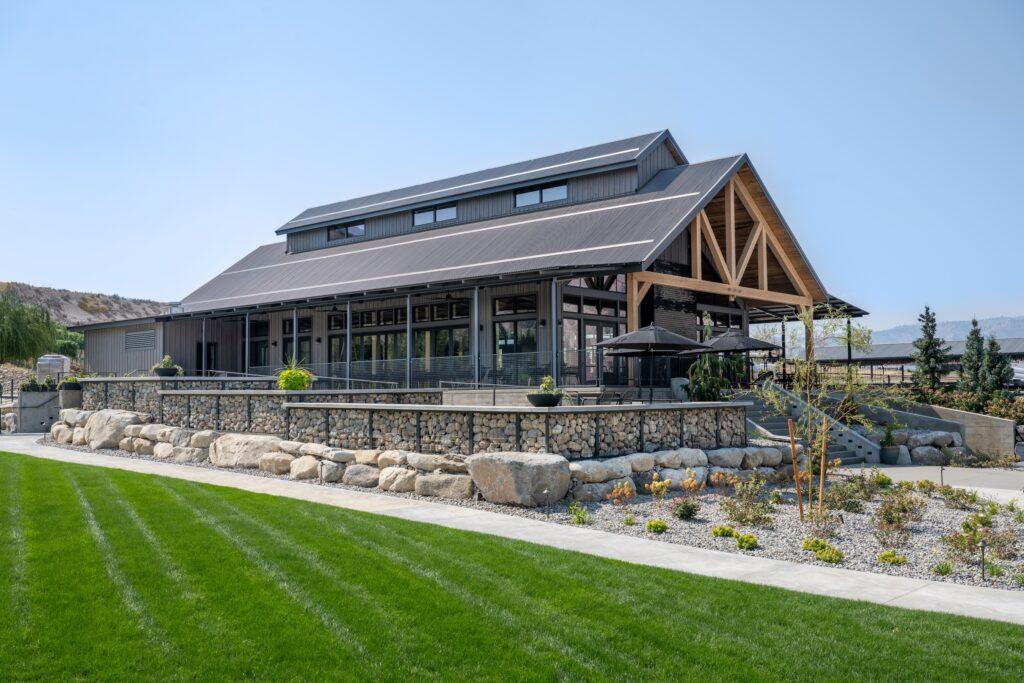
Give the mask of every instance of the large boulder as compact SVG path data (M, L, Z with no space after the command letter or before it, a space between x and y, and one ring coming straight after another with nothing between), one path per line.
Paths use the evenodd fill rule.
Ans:
M746 472L747 476L751 476L753 472L749 470L744 471L737 468L731 468L725 467L713 466L709 468L708 477L708 484L712 486L730 486L732 477L738 477L743 478L740 472Z
M455 499L467 499L472 497L473 481L470 475L441 473L422 474L416 477L414 490L417 495ZM568 473L566 467L566 478Z
M153 455L154 451L154 443L146 439L139 437L132 437L132 451L139 455Z
M273 451L265 454L261 456L258 462L258 466L259 470L275 474L290 474L291 464L296 457L288 453Z
M192 431L183 428L170 426L164 428L157 433L157 441L171 444L175 446L188 446L190 442Z
M70 443L73 436L73 428L62 422L57 422L52 425L50 432L50 435L53 440L59 443Z
M746 453L744 448L721 448L706 452L709 464L717 468L726 468L735 469L741 466Z
M134 449L133 444L133 438L127 436L120 441L118 446L119 450L127 452L133 452Z
M171 461L178 463L192 463L192 464L205 462L208 458L208 449L196 448L188 446L176 446L172 445L172 449Z
M913 464L909 448L905 445L900 445L896 464L902 466L911 465Z
M407 460L407 452L400 450L387 450L380 453L377 462L377 466L382 470L386 468L402 466L406 464Z
M466 473L468 470L465 461L444 455L436 454L428 454L409 452L407 455L407 464L419 470L427 472L432 472L439 471L447 473Z
M347 449L337 448L328 448L324 453L323 458L336 463L345 464L354 462L355 456L355 451Z
M688 475L687 468L680 468L676 469L668 468L663 468L660 473L662 479L671 481L670 489L682 489L682 483L688 479ZM707 467L693 467L688 469L693 473L696 484L700 485L706 482L708 471Z
M953 434L948 432L940 432L936 431L932 439L931 445L940 448L953 445L954 441Z
M303 442L288 440L281 440L278 444L278 449L282 452L291 455L296 456L300 455L300 450L304 444Z
M209 448L213 441L220 437L222 434L214 430L201 430L192 434L188 445L194 448Z
M71 408L73 409L63 409L59 411L60 420L72 427L85 427L88 419L95 411L89 411Z
M705 467L708 465L708 457L704 450L693 448L681 448L674 451L680 455L680 461L678 467L682 468Z
M571 493L574 500L582 502L599 502L606 501L616 485L624 485L634 496L636 493L636 487L632 479L628 477L616 478L603 483L576 484Z
M110 448L116 448L121 440L125 435L124 430L128 425L139 424L143 422L142 418L139 414L130 411L105 409L97 411L88 417L84 429L86 430L85 437L91 449Z
M909 430L903 429L895 429L892 433L894 445L906 445L908 441L910 434Z
M377 466L380 450L376 449L361 449L354 452L354 459L357 464Z
M72 433L72 437L71 441L72 445L81 446L88 444L88 432L86 427L75 427ZM108 446L111 448L116 447L120 442L119 440L115 446Z
M942 446L952 444L952 437L948 432L936 431L918 431L910 434L906 443L911 449L922 446Z
M275 436L251 434L226 434L214 440L209 449L209 458L212 464L219 467L236 467L255 468L259 466L260 458L266 453L277 450L281 439Z
M141 438L141 432L143 428L148 425L140 424L135 424L133 425L129 425L125 427L124 432L125 436L133 438Z
M569 463L570 473L570 477L582 483L600 483L605 481L610 478L608 469L602 460L580 460L578 461L573 461Z
M911 460L914 465L943 465L947 464L945 455L937 448L932 446L918 446L910 449L910 454Z
M158 437L161 431L168 428L167 425L159 424L147 424L141 426L137 436L153 441L159 441Z
M312 479L319 477L320 462L315 456L309 455L303 455L293 460L290 464L290 478L299 480Z
M329 483L336 483L342 480L346 465L327 460L319 462L319 477L322 482Z
M379 487L384 490L395 492L413 492L415 489L415 483L417 476L417 471L397 466L390 466L380 470Z
M628 456L618 456L600 461L604 465L607 470L607 476L605 480L615 479L629 477L633 471L632 462Z
M744 454L742 458L740 468L749 470L759 468L762 464L763 455L760 448L756 447L748 447L743 449Z
M781 464L783 457L783 452L780 448L772 447L760 447L761 456L761 466L770 467L776 467Z
M358 463L346 466L342 480L345 484L367 488L376 488L379 482L380 470L370 465Z
M311 456L317 458L322 457L328 449L327 445L316 443L304 443L299 449L299 454L303 456Z
M172 444L164 442L158 442L154 444L153 453L154 457L163 460L169 460L173 456L175 447Z
M487 453L471 456L467 461L469 475L486 500L493 503L518 505L526 507L547 506L565 497L568 491L570 481L570 464L564 456L542 453L505 452L501 453Z
M647 453L639 452L623 456L629 463L633 472L646 472L652 470L655 465L655 456L651 453Z

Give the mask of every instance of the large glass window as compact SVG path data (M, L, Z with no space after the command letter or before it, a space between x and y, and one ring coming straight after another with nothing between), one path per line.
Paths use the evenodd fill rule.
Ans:
M269 320L252 320L251 318L249 325L249 333L250 337L265 337L269 336Z
M290 335L283 338L282 351L282 363L286 364L292 361L293 357L299 364L309 364L311 361L311 339L307 336L302 336L298 338L298 351L296 354L293 343L294 339Z
M270 365L269 354L269 343L266 339L250 341L250 358L249 360L250 366L255 366L264 367Z
M312 318L307 316L298 317L298 334L310 333L312 329ZM282 320L282 334L286 336L293 334L293 320L290 316Z
M333 314L329 314L327 319L328 321L328 330L332 331L345 329L346 325L346 314L342 313L337 313Z
M580 321L575 319L568 318L563 320L562 331L562 344L564 363L567 368L578 368L579 362Z
M457 206L453 204L452 204L414 211L413 218L414 226L418 226L425 225L437 222L451 221L457 219Z
M536 295L523 295L525 296L507 297L498 297L493 301L494 315L499 316L503 315L524 314L535 313L537 306L537 299Z
M365 235L365 224L361 223L355 223L347 225L332 227L328 231L328 241L335 241L357 237L361 237Z
M338 363L343 363L345 360L345 336L341 335L333 335L328 337L328 362L333 364Z
M413 353L416 358L458 356L468 355L470 351L470 341L469 328L464 327L456 328L437 328L414 331L414 342Z
M505 321L495 323L495 353L499 355L509 353L534 353L537 348L537 320L520 320L518 321Z
M368 361L397 360L406 358L406 336L404 332L398 333L382 333L353 335L352 340L352 361Z
M567 199L567 184L563 183L558 184L529 188L519 191L515 195L515 207L520 208L545 203L563 201Z

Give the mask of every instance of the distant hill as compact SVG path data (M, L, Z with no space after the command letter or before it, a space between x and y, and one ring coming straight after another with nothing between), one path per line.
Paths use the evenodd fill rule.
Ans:
M1024 337L1024 316L998 317L978 320L982 333L986 336L992 335L998 339L1005 338L1019 338ZM915 323L872 332L872 344L912 342L920 336L920 325ZM970 320L937 322L937 334L947 341L957 341L966 339L967 335L971 328Z
M169 304L148 300L127 298L117 295L90 293L36 286L14 282L0 282L0 293L11 290L23 303L38 305L49 311L54 320L66 326L86 324L152 316L166 312Z

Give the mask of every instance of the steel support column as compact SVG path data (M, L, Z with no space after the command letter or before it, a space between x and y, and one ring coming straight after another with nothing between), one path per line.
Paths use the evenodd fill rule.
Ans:
M412 370L411 366L413 346L412 335L412 312L411 295L406 295L406 388L411 390Z
M250 351L250 313L246 311L244 321L245 330L244 335L244 373L248 375L251 362Z
M551 375L554 381L556 387L559 385L559 374L558 339L559 335L558 328L558 285L557 278L552 277L550 287L550 303L551 309L549 318L550 328L551 356Z
M297 363L301 362L298 356L299 351L298 348L298 311L297 307L292 310L292 320L293 326L292 339L293 343L292 348L292 358Z
M207 372L207 318L203 317L201 324L201 348L200 352L201 358L201 376L206 376Z
M474 368L474 385L478 388L480 377L480 326L479 303L479 287L474 287L472 298L472 348Z
M352 319L351 300L346 303L346 326L345 359L345 369L346 389L351 389L351 373L350 373L352 345Z

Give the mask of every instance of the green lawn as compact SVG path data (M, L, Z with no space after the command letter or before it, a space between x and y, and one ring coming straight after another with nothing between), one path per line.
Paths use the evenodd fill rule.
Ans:
M1015 680L1024 672L1024 629L1008 625L831 599L641 567L537 546L279 498L118 471L0 454L0 676L5 680L86 678L295 679L303 678L618 679L648 678Z

